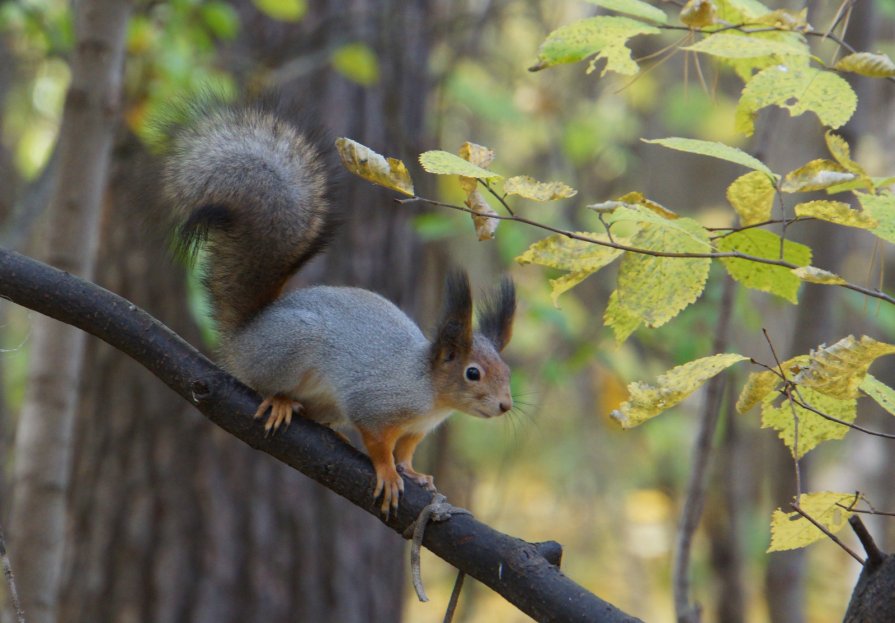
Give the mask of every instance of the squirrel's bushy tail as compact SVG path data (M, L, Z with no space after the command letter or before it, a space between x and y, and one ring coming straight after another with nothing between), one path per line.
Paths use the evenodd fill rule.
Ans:
M213 312L220 331L226 336L241 327L279 296L285 281L326 243L332 230L331 179L328 162L318 147L294 126L261 108L240 108L217 105L198 111L191 121L174 131L163 175L166 196L174 211L178 237L184 249L195 249L198 244L205 244L204 284L210 294Z

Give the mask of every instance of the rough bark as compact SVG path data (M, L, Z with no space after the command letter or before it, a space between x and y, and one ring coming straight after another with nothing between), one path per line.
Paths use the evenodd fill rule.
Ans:
M44 318L36 318L33 323L28 385L15 440L14 496L10 527L10 550L15 558L22 603L32 623L55 623L59 582L65 540L65 495L70 477L71 443L84 343L83 334ZM71 65L72 81L67 94L60 133L60 171L50 208L47 261L71 273L92 276L97 236L96 229L118 109L124 41L130 2L115 0L80 1L75 17L75 43Z
M884 553L877 546L872 537L858 516L851 516L849 522L865 549L867 556L864 566L854 589L844 618L843 623L872 623L895 620L895 560L895 556Z
M148 368L186 400L196 405L211 421L254 448L267 453L330 488L370 514L379 517L379 508L370 494L376 481L368 457L342 442L335 433L308 420L298 418L286 432L266 438L262 427L250 417L259 402L259 396L227 375L172 332L125 299L72 276L9 251L0 249L0 296L83 329L115 346ZM534 545L495 531L468 515L459 515L428 527L423 543L431 551L486 584L538 621L614 623L637 621L565 577L550 560L557 560L555 544ZM384 522L402 535L432 497L419 485L408 483L398 511ZM163 463L164 455L152 458Z

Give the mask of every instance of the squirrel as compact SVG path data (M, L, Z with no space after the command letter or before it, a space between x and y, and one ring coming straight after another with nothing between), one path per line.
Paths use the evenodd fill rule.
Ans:
M373 291L351 287L313 286L282 293L287 280L331 239L335 210L325 152L295 125L262 108L218 105L200 109L196 118L170 132L171 146L163 164L162 181L167 202L171 207L175 237L186 251L204 246L203 279L219 334L219 356L225 369L264 397L253 417L260 420L269 410L264 434L273 434L290 424L294 413L337 429L352 424L359 432L375 470L374 500L381 498L380 512L396 511L405 486L401 475L435 492L433 477L413 470L412 458L419 441L456 409L484 419L502 415L513 407L509 368L499 354L511 339L516 290L506 277L478 311L478 331L473 330L473 312L469 281L465 271L450 272L446 280L441 318L431 341L399 307Z

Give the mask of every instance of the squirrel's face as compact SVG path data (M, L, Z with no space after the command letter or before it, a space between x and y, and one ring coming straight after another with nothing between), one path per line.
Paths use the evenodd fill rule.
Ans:
M513 401L510 390L510 370L499 354L510 340L515 309L515 291L512 281L504 279L498 288L485 302L479 313L479 331L474 333L472 303L468 279L465 273L455 271L447 277L445 292L445 305L438 331L430 349L431 374L437 407L456 409L478 417L489 418L502 415L512 409Z
M466 355L450 354L442 361L437 363L433 375L437 400L440 406L458 410L477 417L488 418L503 415L512 409L513 401L510 389L510 370L490 341L478 334L474 336L472 349Z

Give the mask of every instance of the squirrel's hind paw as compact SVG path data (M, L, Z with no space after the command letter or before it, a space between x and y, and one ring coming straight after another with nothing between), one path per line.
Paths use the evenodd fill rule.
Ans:
M434 476L421 473L414 470L409 464L399 463L397 466L397 471L421 486L425 487L428 491L433 492L437 491L437 490L434 484Z
M298 413L303 409L302 405L298 402L286 397L276 395L264 399L261 403L252 418L257 420L262 418L269 407L270 411L264 426L265 436L275 434L281 426L288 428L292 420L293 412Z

